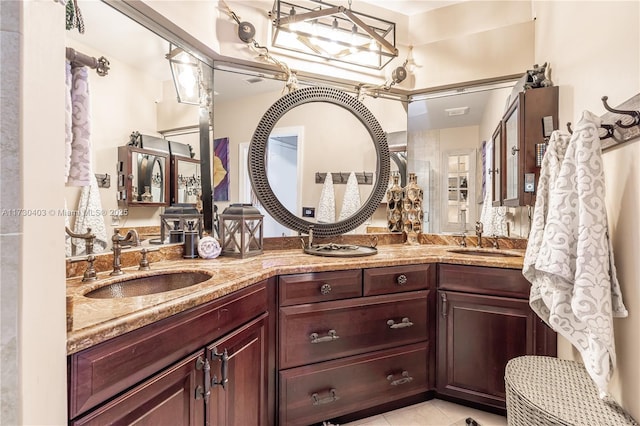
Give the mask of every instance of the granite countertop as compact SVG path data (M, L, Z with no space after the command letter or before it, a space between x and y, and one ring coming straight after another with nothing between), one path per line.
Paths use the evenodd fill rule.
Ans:
M474 256L448 252L455 247L440 245L422 245L412 246L400 244L378 246L378 253L372 256L352 258L321 257L304 254L301 250L270 250L259 256L243 259L220 257L215 259L165 260L151 264L151 271L138 271L136 267L124 268L125 276L110 277L108 272L99 272L97 281L84 283L77 277L67 279L67 353L71 354L125 333L223 296L273 276L286 274L427 263L445 263L518 269L522 268L523 257L506 257ZM152 295L109 299L92 299L84 296L87 292L116 281L166 272L199 271L212 275L211 279L185 288ZM523 255L525 250L508 250Z

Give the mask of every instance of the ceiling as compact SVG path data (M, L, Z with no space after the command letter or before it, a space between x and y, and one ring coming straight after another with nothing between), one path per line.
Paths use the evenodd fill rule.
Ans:
M86 28L85 34L79 34L76 30L68 31L66 36L88 47L111 60L116 60L153 76L160 81L170 80L171 76L168 62L165 57L169 50L169 43L150 31L126 17L101 1L84 1L80 4ZM428 120L430 128L453 127L478 124L486 101L486 92L470 94L464 93L428 101L428 107L431 118ZM214 103L266 92L281 91L284 86L284 82L254 76L227 72L216 72L214 83L215 96ZM460 1L429 1L421 0L405 1L383 0L355 0L380 6L392 10L400 10L405 14L422 12L455 3ZM469 106L469 114L451 117L445 114L444 109ZM119 72L116 66L112 65L111 73ZM421 108L417 108L418 114L422 114Z
M407 0L403 1L397 0L355 0L353 6L355 11L357 8L357 3L365 3L369 4L392 11L396 13L403 14L409 16L426 12L435 9L452 5L465 0L453 0L447 1L441 0Z

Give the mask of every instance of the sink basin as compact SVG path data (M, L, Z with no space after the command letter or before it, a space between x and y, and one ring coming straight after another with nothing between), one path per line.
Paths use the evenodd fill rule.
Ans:
M498 249L482 248L459 248L455 249L448 249L447 251L452 253L468 255L490 257L522 257L522 254L515 252L502 250Z
M121 298L141 296L170 291L188 287L205 281L211 278L211 275L201 272L172 272L163 274L127 279L121 281L112 283L89 292L84 295L87 297L101 299Z

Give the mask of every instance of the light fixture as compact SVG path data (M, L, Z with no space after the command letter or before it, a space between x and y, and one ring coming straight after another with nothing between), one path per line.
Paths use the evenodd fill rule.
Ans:
M182 48L170 46L170 52L165 56L169 61L173 80L177 94L178 102L187 104L200 105L200 72L199 61L194 57L186 52Z
M349 0L349 8L332 5L321 0L275 0L271 14L273 25L272 43L274 47L320 57L327 59L380 70L399 54L395 45L395 23L353 11Z

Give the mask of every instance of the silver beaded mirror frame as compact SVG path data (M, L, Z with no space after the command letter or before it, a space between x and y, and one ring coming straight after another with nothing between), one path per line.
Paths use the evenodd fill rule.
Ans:
M371 217L380 204L386 193L389 181L390 165L390 155L386 135L370 110L355 97L343 91L327 87L307 87L292 92L280 98L264 114L255 131L249 146L248 165L251 184L257 198L271 216L282 225L300 233L307 234L312 226L314 236L325 237L340 235L355 229ZM353 114L366 128L372 139L376 153L376 182L368 198L354 215L334 223L314 223L298 217L282 205L275 195L268 182L266 170L266 150L270 134L281 117L291 109L312 102L327 102L341 107Z

